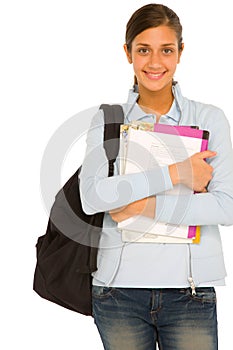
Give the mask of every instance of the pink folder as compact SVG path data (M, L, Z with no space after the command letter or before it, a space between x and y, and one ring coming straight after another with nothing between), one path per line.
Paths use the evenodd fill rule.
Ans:
M202 130L195 126L173 126L164 124L160 124L156 123L155 125L154 123L154 131L159 133L163 133L167 134L184 136L198 138L202 139L201 147L200 152L204 151L208 149L208 145L209 133L207 130ZM197 230L197 226L189 226L188 238L194 239L196 236Z

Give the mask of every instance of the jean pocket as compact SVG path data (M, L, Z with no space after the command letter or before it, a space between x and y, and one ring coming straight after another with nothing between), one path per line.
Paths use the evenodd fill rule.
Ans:
M217 300L216 295L215 289L212 287L207 287L203 288L196 288L196 294L194 295L192 295L190 291L190 296L193 300L198 301L204 303L216 303Z
M93 285L92 288L92 296L96 298L106 298L110 296L112 292L113 288L112 287L108 287L100 286Z

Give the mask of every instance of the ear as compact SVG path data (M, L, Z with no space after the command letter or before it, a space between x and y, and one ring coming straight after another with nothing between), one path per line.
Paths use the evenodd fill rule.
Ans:
M132 62L132 60L130 52L129 52L126 44L124 44L124 50L126 54L128 62L131 64Z
M180 59L184 49L184 43L182 43L182 46L180 50L179 49L178 62L176 63L180 63Z

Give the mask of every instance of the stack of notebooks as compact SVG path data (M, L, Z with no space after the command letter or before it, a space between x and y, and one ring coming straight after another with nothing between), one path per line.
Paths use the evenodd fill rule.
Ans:
M121 125L120 141L120 174L126 174L140 172L159 166L159 167L179 162L185 160L195 153L207 150L209 134L207 130L201 130L197 127L193 126L175 126L160 124L147 123L135 121L131 124ZM134 216L117 224L122 233L122 240L125 242L143 242L166 243L173 243L177 244L184 243L198 244L200 241L200 227L196 226L174 225L158 222L154 219L152 219L142 216ZM184 185L176 185L173 189L165 192L162 194L177 195L185 195L186 199L188 194L193 195L193 191Z

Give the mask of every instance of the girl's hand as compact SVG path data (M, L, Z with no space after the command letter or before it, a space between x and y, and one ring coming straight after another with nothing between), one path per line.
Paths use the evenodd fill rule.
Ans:
M216 152L214 152L207 150L209 151L200 152L195 154L189 158L182 162L170 165L169 168L171 178L174 185L180 183L181 183L192 189L193 191L200 192L206 192L206 188L210 180L212 179L213 167L205 161L206 158L210 158L216 156Z
M120 222L129 218L136 215L141 215L146 216L152 218L154 218L155 214L155 198L154 196L152 197L148 197L141 200L139 200L128 205L127 206L116 209L109 212L113 220L117 222Z

